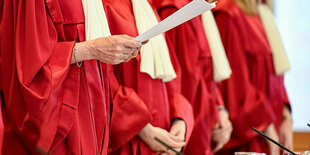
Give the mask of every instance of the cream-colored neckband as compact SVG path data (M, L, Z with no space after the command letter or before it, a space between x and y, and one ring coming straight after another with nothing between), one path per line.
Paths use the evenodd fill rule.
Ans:
M170 81L176 78L176 74L172 65L170 58L169 52L166 41L162 33L161 34L149 40L149 41L146 45L142 46L141 53L141 62L140 71L148 74L154 79L160 79L164 82ZM135 18L136 26L139 34L141 34L149 29L155 25L158 24L158 20L155 15L154 11L150 5L147 0L131 0L132 2L133 10Z
M202 21L205 33L207 38L211 53L213 64L213 70L214 80L217 82L224 80L229 78L232 72L222 43L218 28L215 21L214 17L211 11L208 11L202 14Z
M258 9L259 15L265 30L265 32L271 48L273 57L274 67L277 75L282 75L287 71L290 69L290 64L282 41L274 19L273 13L267 5L261 3L259 4L258 5Z
M86 40L90 40L95 39L102 37L111 36L111 35L108 23L103 6L103 5L101 0L82 0L83 7L85 19L85 26Z

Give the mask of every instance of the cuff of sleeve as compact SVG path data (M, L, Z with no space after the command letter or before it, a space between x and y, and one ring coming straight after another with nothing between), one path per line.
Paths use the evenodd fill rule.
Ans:
M51 95L57 97L55 98L51 97L44 107L48 108L43 108L38 119L36 119L33 125L44 124L40 130L40 137L37 141L37 147L39 147L43 150L50 150L52 145L59 145L54 143L56 134L61 135L57 138L61 137L64 139L70 131L72 127L78 105L79 100L80 82L80 70L70 66L72 54L73 49L75 42L61 42L56 44L55 48L53 49L53 53L49 59L48 65L52 73L52 90ZM56 110L50 111L56 102L57 103L61 104L60 112L60 116L55 113ZM56 120L58 116L59 121L56 123L43 118L48 114L52 114L56 116L55 117L50 115L47 117L54 117L54 120ZM31 135L32 125L29 125L30 131L25 131L26 135Z
M109 149L113 151L118 149L123 145L129 142L133 137L137 135L144 126L151 121L151 115L148 109L145 104L137 95L134 90L128 89L119 89L114 98L113 103L112 121L111 128L111 135L109 145Z
M180 94L177 94L173 95L173 96L171 112L171 119L181 119L185 121L186 127L186 132L185 141L187 142L189 139L193 129L194 125L194 118L193 111L191 105L187 100L185 97Z

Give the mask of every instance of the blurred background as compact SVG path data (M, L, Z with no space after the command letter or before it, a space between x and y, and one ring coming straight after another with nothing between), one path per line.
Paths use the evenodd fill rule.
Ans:
M310 140L310 127L307 126L307 123L310 123L310 0L300 0L296 1L292 0L274 0L274 8L276 21L291 63L292 69L286 74L285 79L285 83L290 100L292 105L294 126L293 125L294 133L294 146L295 150L300 150L302 151L306 149L309 150Z

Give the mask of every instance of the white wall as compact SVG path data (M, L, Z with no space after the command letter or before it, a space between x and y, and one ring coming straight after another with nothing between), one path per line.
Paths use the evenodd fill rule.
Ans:
M293 109L294 131L310 131L310 127L307 127L307 123L310 123L310 0L275 0L275 11L276 21L279 27L280 32L284 43L288 53L292 68L285 76L285 82L288 93Z

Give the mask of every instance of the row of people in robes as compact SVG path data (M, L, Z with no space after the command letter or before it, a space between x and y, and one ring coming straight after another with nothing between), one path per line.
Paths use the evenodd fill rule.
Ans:
M291 149L292 145L292 123L289 103L283 83L283 73L289 68L283 52L279 60L275 51L281 47L282 43L274 44L268 32L256 0L221 0L212 13L208 12L142 44L131 39L142 33L190 2L192 0L92 0L70 0L66 1L52 0L41 1L31 0L1 0L1 28L0 83L3 126L0 122L0 128L3 133L2 154L104 154L174 154L169 150L155 141L154 136L159 138L179 151L189 154L232 154L239 151L260 152L275 155L279 154L278 148L251 131L251 127L255 127Z

